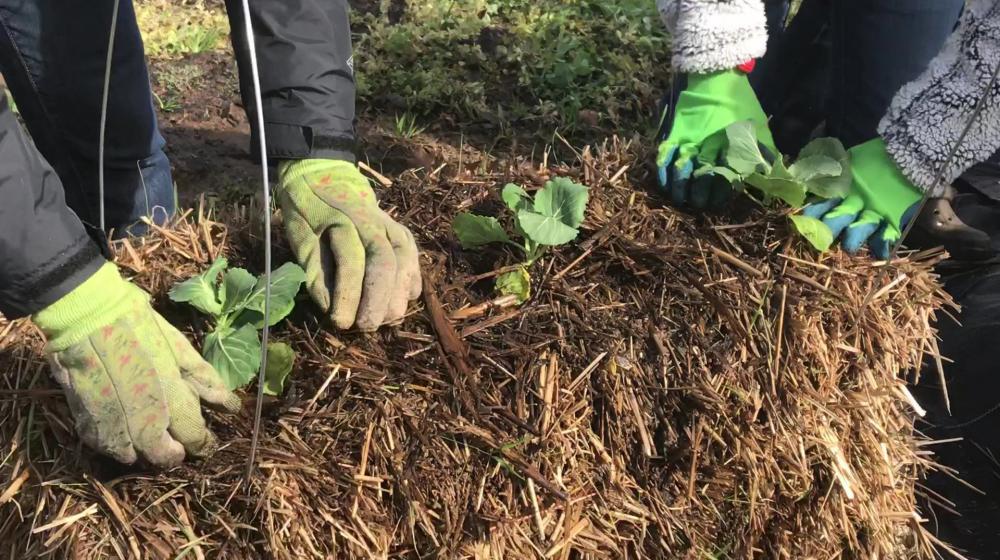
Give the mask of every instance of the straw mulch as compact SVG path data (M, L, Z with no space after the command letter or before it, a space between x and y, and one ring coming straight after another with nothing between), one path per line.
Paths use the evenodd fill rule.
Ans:
M242 486L253 404L249 391L243 415L210 417L225 445L213 458L164 473L119 468L78 445L63 399L50 382L35 329L25 322L0 323L0 443L0 558L248 558L924 558L932 556L933 539L923 528L914 493L934 457L912 427L918 407L906 390L907 378L936 348L930 323L935 309L950 305L931 270L934 254L914 255L889 264L835 254L820 257L789 235L783 218L754 212L725 222L679 214L636 186L637 149L616 140L565 165L494 165L492 174L456 173L454 168L402 173L383 192L391 211L413 227L423 249L427 292L401 325L372 335L333 332L316 319L307 300L273 334L298 349L294 385L283 399L267 401L258 471L248 490ZM550 174L571 175L591 186L592 200L580 242L552 253L534 267L534 297L521 308L492 300L492 275L515 260L502 247L474 253L461 251L450 232L450 220L459 209L499 210L498 188L511 179L536 187ZM136 282L155 293L157 307L199 341L205 326L190 310L165 301L168 285L203 268L219 253L252 269L259 266L260 240L245 210L189 213L172 229L117 247L118 261Z

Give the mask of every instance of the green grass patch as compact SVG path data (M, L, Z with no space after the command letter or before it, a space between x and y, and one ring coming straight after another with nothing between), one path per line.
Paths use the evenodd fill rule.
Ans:
M156 58L169 58L215 51L226 48L228 41L229 25L224 9L220 7L210 7L202 0L145 0L134 3L139 27L142 32L147 55Z
M647 0L447 0L409 4L401 15L392 12L388 1L372 12L354 15L356 62L360 100L370 108L388 107L387 112L409 111L421 115L447 114L459 122L483 119L496 122L530 119L545 125L573 126L582 110L597 112L602 121L622 125L649 120L658 93L666 86L670 49L653 1Z

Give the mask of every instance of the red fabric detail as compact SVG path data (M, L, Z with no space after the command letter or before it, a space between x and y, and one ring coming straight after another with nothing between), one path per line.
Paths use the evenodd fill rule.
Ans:
M751 59L737 66L737 69L741 71L746 74L751 73L755 67L756 63L756 59Z

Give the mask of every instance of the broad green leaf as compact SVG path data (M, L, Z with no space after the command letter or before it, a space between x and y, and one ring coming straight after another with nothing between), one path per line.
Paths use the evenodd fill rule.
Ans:
M295 297L305 279L305 271L297 264L289 262L272 271L269 326L275 325L287 316L295 306ZM257 279L253 289L247 298L245 309L238 317L234 325L252 324L259 328L263 328L263 318L265 294L265 278L262 274Z
M281 342L268 343L268 354L264 377L264 393L273 396L279 396L284 393L286 381L293 368L295 357L295 352L288 344Z
M799 208L804 204L806 196L806 190L804 184L792 180L773 177L769 177L755 173L746 178L745 182L759 190L769 197L778 198L794 208Z
M708 165L707 164L700 167L692 174L695 179L708 175L718 175L722 177L730 183L735 183L741 180L741 178L739 174L728 167Z
M503 228L495 218L466 213L459 213L453 221L453 229L463 248L472 249L491 243L509 241L509 237Z
M519 303L523 303L529 299L530 295L530 285L531 281L529 273L525 267L519 267L518 269L498 276L495 283L496 290L503 295L516 295Z
M844 148L840 141L834 138L819 138L812 141L801 150L799 156L800 160L814 156L825 156L834 160L841 166L840 172L834 176L826 177L816 177L807 181L806 186L809 192L824 198L832 198L845 197L850 190L852 179L849 154Z
M832 244L834 239L832 232L826 224L815 218L803 215L791 215L790 218L796 230L807 239L814 248L821 252L826 251Z
M768 172L770 167L758 147L756 132L752 121L741 121L730 125L725 129L728 141L728 147L726 151L726 164L743 176L748 176L754 173Z
M783 157L777 157L773 164L770 175L772 177L786 179L795 179L794 175L785 166Z
M224 306L223 304L222 314L225 315L242 310L251 294L255 285L256 281L255 277L245 269L239 268L228 269L224 276L222 288Z
M222 312L224 302L219 300L220 295L216 288L218 284L218 276L229 264L223 256L214 261L206 271L189 279L174 285L169 292L169 296L172 301L187 303L206 314L217 318Z
M800 159L815 155L823 155L840 162L849 159L849 154L842 144L838 139L831 137L822 137L813 140L803 147L798 156Z
M226 328L211 332L205 339L203 354L206 360L214 367L230 390L234 390L246 386L253 378L260 366L260 353L261 347L256 328L252 325L247 324L238 329Z
M510 210L515 213L520 210L528 207L531 203L529 195L523 188L516 184L510 183L503 188L501 195L502 199Z
M715 166L708 164L702 164L693 172L692 177L696 179L701 177L707 175L714 173Z
M714 173L721 176L731 183L739 182L741 178L739 174L732 170L726 167L720 166L715 166L712 170Z
M825 155L813 155L798 159L788 170L794 178L800 181L805 182L821 178L837 177L842 173L842 168L839 162Z
M559 245L567 243L576 238L578 230L565 224L556 217L552 216L547 216L527 210L520 210L517 216L518 221L526 236L536 243L543 245Z
M573 229L577 229L583 221L586 207L589 199L589 189L567 178L560 177L547 182L543 188L536 192L534 199L534 212L555 219Z

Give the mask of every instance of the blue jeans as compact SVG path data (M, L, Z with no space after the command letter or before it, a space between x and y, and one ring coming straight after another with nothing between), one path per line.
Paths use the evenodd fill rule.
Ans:
M874 138L878 124L898 90L923 72L955 27L964 5L964 0L805 0L787 29L780 25L788 6L785 0L771 0L766 3L770 37L768 52L750 77L766 112L772 116L779 150L794 155L817 126L825 124L824 135L837 137L849 148Z
M37 148L57 172L65 188L67 205L87 224L95 227L99 223L98 154L99 129L105 60L113 6L112 0L0 0L0 69ZM105 196L106 226L119 234L144 232L146 226L135 223L145 215L162 224L175 212L175 194L168 160L163 151L165 142L158 129L142 43L131 0L120 2L109 92L105 150Z

